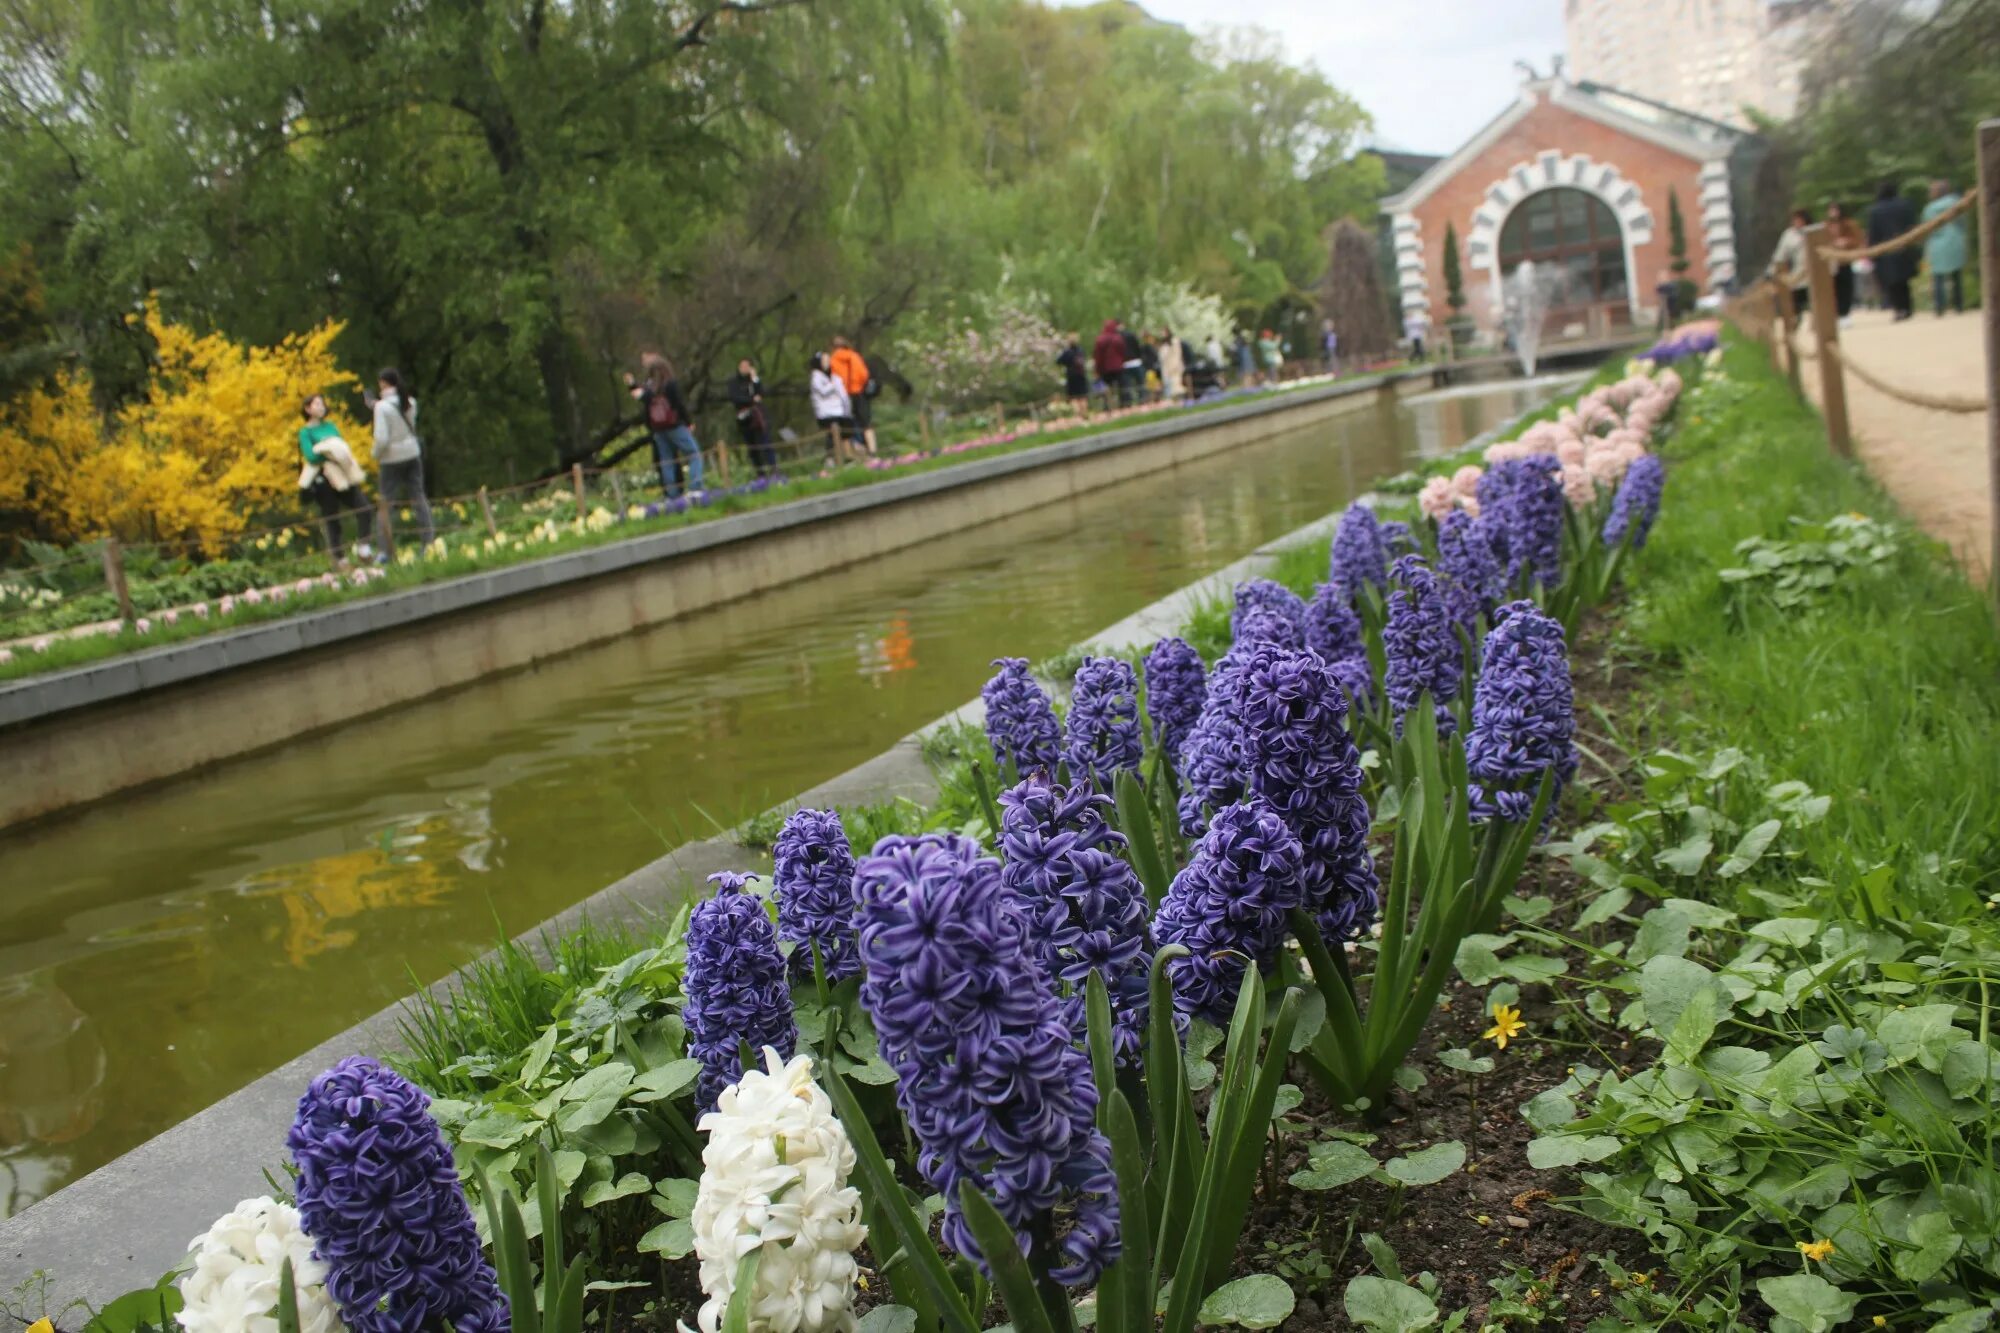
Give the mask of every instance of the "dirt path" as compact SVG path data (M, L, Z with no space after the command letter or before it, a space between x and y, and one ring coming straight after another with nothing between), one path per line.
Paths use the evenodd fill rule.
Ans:
M1986 417L1919 408L1894 400L1849 374L1844 382L1857 453L1880 483L1924 530L1947 545L1975 583L1986 582L1993 514L1986 459ZM1941 318L1924 311L1897 325L1886 312L1856 312L1849 328L1841 331L1842 352L1883 382L1918 392L1978 397L1984 389L1984 361L1980 318L1973 312ZM1817 405L1820 398L1819 372L1809 332L1799 334L1804 388Z

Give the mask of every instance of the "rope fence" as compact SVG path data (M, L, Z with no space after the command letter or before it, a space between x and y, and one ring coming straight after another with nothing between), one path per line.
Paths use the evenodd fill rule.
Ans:
M1849 264L1862 260L1871 260L1909 247L1922 241L1935 231L1962 216L1978 204L1977 192L1970 192L1960 197L1958 202L1941 214L1909 231L1874 245L1857 249L1819 248L1819 252L1827 261L1837 264Z

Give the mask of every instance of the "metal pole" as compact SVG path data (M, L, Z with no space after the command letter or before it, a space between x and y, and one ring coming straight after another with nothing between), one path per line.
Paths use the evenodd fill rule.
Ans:
M1852 456L1852 443L1844 387L1844 370L1839 360L1837 311L1831 266L1819 248L1822 241L1830 238L1829 228L1822 222L1806 228L1805 242L1810 294L1809 309L1819 361L1823 413L1830 447L1843 458Z
M2000 118L1983 121L1977 129L1979 241L1982 316L1985 342L1989 475L1992 532L1987 571L1987 588L1996 610L2000 610Z

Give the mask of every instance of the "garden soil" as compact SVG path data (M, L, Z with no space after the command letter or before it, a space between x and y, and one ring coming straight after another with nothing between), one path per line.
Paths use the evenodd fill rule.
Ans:
M1904 404L1848 374L1845 387L1856 452L1879 483L1926 533L1947 545L1972 582L1983 585L1987 578L1993 516L1987 457L1987 419L1984 414L1947 412ZM1978 312L1939 317L1926 311L1898 324L1884 311L1858 311L1840 335L1843 354L1886 383L1918 393L1979 397L1984 383L1984 355ZM1816 405L1820 403L1820 374L1809 334L1800 333L1801 382Z

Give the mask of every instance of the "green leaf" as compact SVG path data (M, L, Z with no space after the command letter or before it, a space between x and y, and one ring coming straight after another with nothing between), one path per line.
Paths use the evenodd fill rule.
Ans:
M1445 1178L1464 1164L1467 1154L1464 1145L1457 1141L1448 1141L1391 1160L1384 1164L1383 1171L1401 1184L1414 1187L1431 1185Z
M1676 1019L1667 1040L1669 1062L1683 1065L1692 1064L1713 1036L1719 1024L1718 1003L1712 988L1694 991Z
M1440 1064L1452 1070L1473 1074L1483 1074L1491 1072L1495 1067L1495 1059L1490 1056L1475 1057L1466 1048L1452 1048L1438 1052L1436 1058Z
M1374 1157L1364 1149L1351 1143L1337 1141L1317 1145L1313 1148L1308 1167L1292 1174L1288 1180L1293 1186L1307 1190L1326 1190L1338 1188L1371 1175L1378 1167Z
M1955 1098L1985 1102L1991 1098L1996 1075L2000 1075L2000 1052L1980 1041L1963 1039L1954 1042L1944 1054L1940 1071L1948 1092Z
M1301 1105L1303 1101L1302 1091L1295 1084L1286 1083L1279 1085L1273 1100L1271 1120L1278 1120Z
M1955 1229L1951 1217L1942 1210L1918 1214L1908 1223L1908 1239L1916 1248L1912 1250L1898 1249L1893 1256L1892 1265L1897 1276L1911 1282L1923 1282L1937 1275L1962 1246L1964 1240Z
M1574 923L1575 928L1580 929L1603 923L1622 913L1632 900L1632 890L1618 885L1609 889L1597 896L1584 911L1579 914Z
M1621 1147L1620 1139L1607 1135L1560 1134L1532 1139L1527 1146L1527 1158L1532 1167L1543 1170L1575 1166L1581 1163L1601 1161L1615 1154Z
M913 1333L917 1323L917 1312L910 1307L892 1304L874 1307L858 1320L855 1333Z
M1696 993L1706 990L1716 994L1718 1016L1726 1015L1733 1007L1725 987L1709 969L1692 960L1673 956L1659 956L1647 960L1640 973L1640 992L1648 1022L1656 1034L1669 1034Z
M1717 874L1723 878L1731 878L1743 873L1755 865L1763 856L1782 829L1782 821L1772 818L1756 825L1743 835L1730 855L1718 869Z
M636 1247L639 1253L658 1253L668 1259L678 1259L692 1252L694 1245L694 1234L691 1221L686 1218L673 1218L648 1230L639 1240Z
M875 1056L868 1061L859 1063L840 1057L835 1058L843 1076L871 1086L887 1086L898 1082L895 1070L879 1057Z
M1231 1280L1214 1291L1200 1305L1197 1320L1204 1325L1231 1325L1252 1329L1274 1328L1291 1315L1295 1305L1294 1293L1286 1282L1274 1275L1259 1274Z
M499 1149L509 1148L529 1137L539 1128L539 1121L511 1110L495 1109L486 1112L470 1121L459 1131L458 1138L462 1142Z
M691 1216L699 1191L699 1181L689 1178L679 1177L656 1181L654 1205L659 1211L670 1217L686 1218Z
M1826 1333L1850 1318L1857 1299L1815 1274L1803 1273L1785 1276L1761 1278L1757 1283L1758 1294L1775 1312L1797 1323L1809 1333Z
M1897 1063L1917 1060L1926 1068L1935 1071L1942 1068L1944 1057L1952 1045L1964 1037L1952 1027L1957 1008L1951 1004L1933 1004L1891 1011L1882 1018L1875 1034Z
M734 1284L722 1320L721 1333L751 1333L751 1314L758 1271L764 1251L761 1246L743 1255L738 1261L734 1276Z
M1678 846L1656 853L1654 863L1677 874L1690 877L1699 874L1713 850L1713 838L1711 832L1703 827L1691 832Z
M588 1071L563 1087L559 1098L565 1102L587 1101L606 1096L619 1097L633 1084L635 1075L632 1066L623 1062L611 1062Z
M566 1133L574 1134L600 1124L616 1111L622 1096L622 1092L573 1103L562 1108L557 1117L557 1124Z
M1438 1308L1431 1298L1413 1287L1371 1275L1364 1275L1352 1279L1344 1291L1343 1306L1349 1319L1362 1327L1386 1333L1413 1333L1433 1326L1439 1319Z
M626 1099L634 1103L645 1104L678 1096L694 1086L701 1067L698 1059L686 1058L668 1062L637 1076L632 1083Z
M530 1046L525 1056L518 1081L524 1087L534 1084L544 1071L553 1052L558 1035L558 1028L550 1027Z
M627 1173L616 1181L597 1181L586 1188L581 1199L582 1206L587 1209L617 1199L650 1192L654 1183L648 1177L636 1171Z
M1013 1328L1019 1333L1054 1333L1049 1310L1044 1305L1034 1277L1020 1251L1015 1232L971 1179L960 1181L959 1198L961 1213L991 1271L994 1290L1002 1299Z
M115 1298L100 1309L85 1326L84 1333L134 1333L143 1326L149 1326L167 1333L174 1333L179 1327L174 1318L184 1307L182 1295L171 1274L152 1287L128 1292Z

